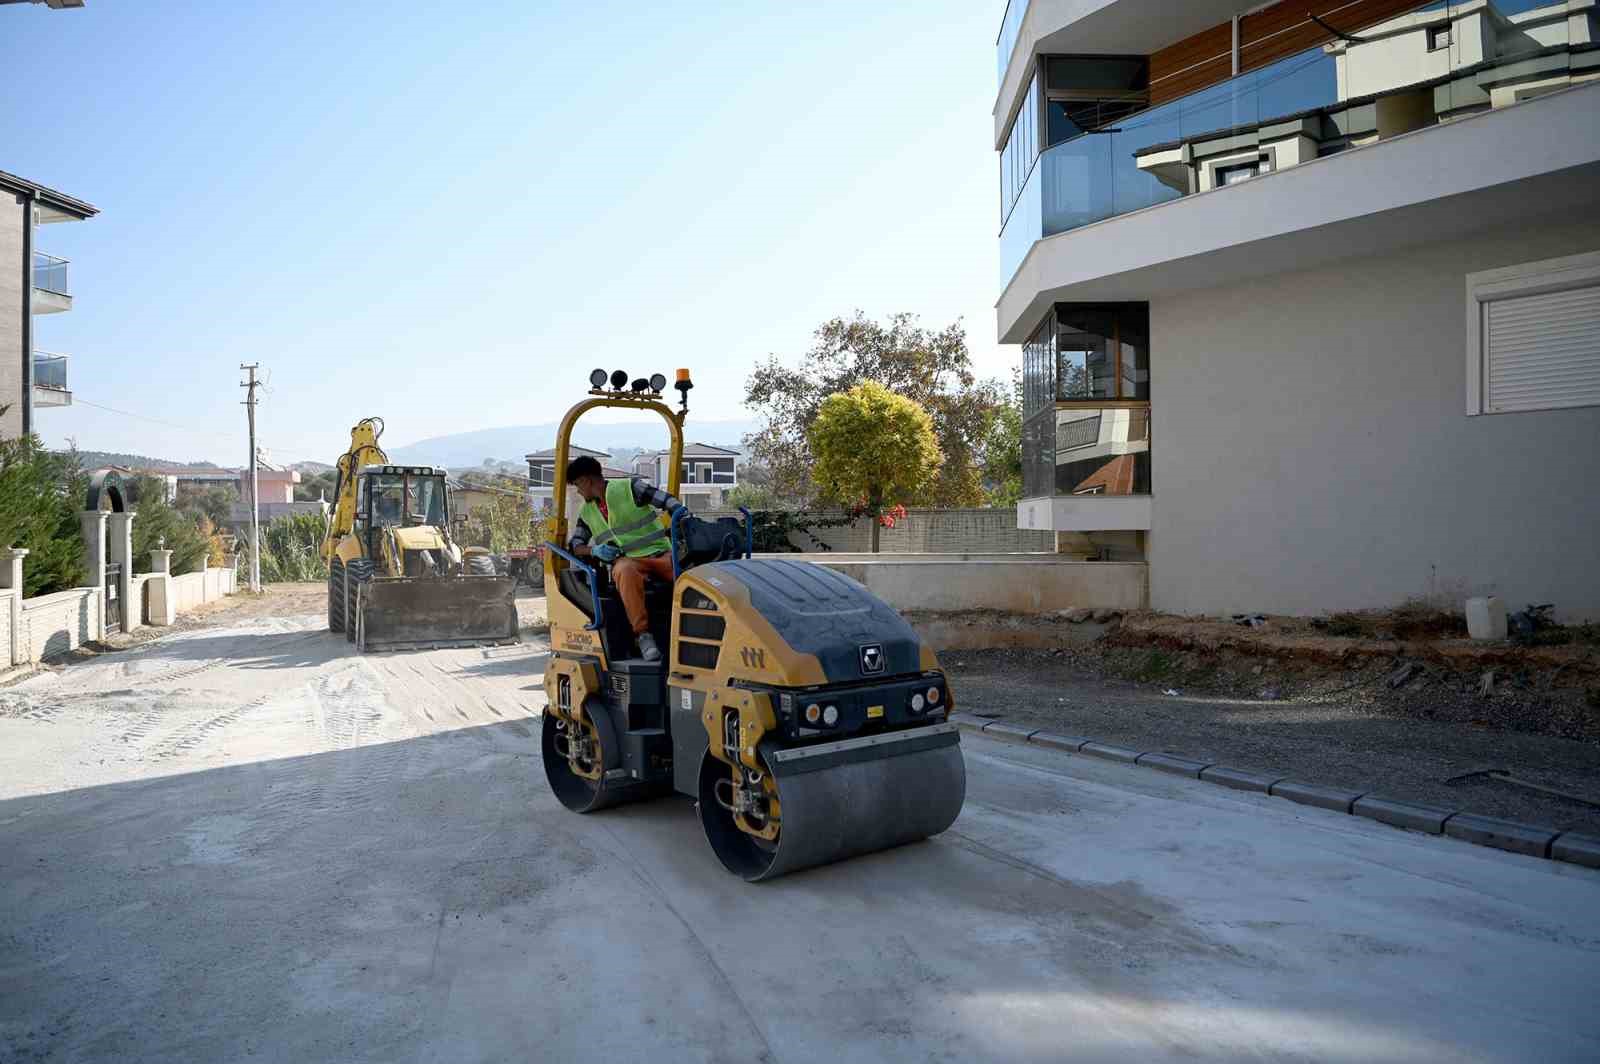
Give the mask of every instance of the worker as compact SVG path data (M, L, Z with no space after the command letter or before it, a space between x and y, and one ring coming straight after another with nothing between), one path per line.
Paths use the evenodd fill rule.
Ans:
M660 521L656 510L674 516L687 508L676 497L638 477L607 479L599 462L591 456L580 456L567 465L566 480L585 499L573 533L569 539L569 550L580 559L592 557L611 566L612 579L622 599L642 659L651 662L661 661L661 652L649 630L649 620L645 598L645 581L650 576L669 584L675 579L669 534Z

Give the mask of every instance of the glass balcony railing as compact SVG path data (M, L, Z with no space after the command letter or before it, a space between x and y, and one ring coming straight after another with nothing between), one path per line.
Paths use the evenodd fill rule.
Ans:
M33 287L61 295L70 295L68 270L69 260L34 251L33 258Z
M1113 126L1079 134L1044 149L1001 233L1001 285L1007 285L1034 241L1149 206L1237 183L1352 148L1506 106L1600 76L1599 23L1593 13L1570 20L1567 0L1437 0L1355 33L1117 121Z
M1026 13L1029 0L1009 0L1003 18L996 45L997 50L998 78L1003 82L1010 59L1015 48Z
M35 350L33 357L33 383L35 387L61 391L68 390L67 376L68 364L68 356Z

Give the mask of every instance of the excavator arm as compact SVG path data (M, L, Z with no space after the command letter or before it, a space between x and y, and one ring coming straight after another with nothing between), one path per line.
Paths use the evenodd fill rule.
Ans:
M336 462L336 482L334 504L328 529L321 547L321 557L329 563L340 540L353 530L358 501L357 496L358 472L363 466L388 464L388 458L378 442L384 428L383 420L378 417L364 418L351 429L350 448Z

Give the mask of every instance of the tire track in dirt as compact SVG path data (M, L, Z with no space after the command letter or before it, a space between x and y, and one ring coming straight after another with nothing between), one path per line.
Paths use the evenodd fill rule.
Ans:
M141 754L140 759L155 762L163 761L186 754L233 725L253 710L262 708L275 699L277 695L264 695L202 721L192 722L180 727L173 733Z

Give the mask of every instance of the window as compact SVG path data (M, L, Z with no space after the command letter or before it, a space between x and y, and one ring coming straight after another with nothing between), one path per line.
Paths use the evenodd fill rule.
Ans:
M1215 173L1215 183L1217 187L1238 183L1257 176L1261 171L1259 162L1248 162L1239 164L1217 167Z
M1039 153L1039 101L1038 76L1036 73L1025 91L1024 98L1000 153L1001 226L1004 226L1032 171L1033 165Z
M1435 51L1447 49L1451 46L1452 40L1451 25L1447 23L1443 25L1429 28L1427 32L1427 47L1429 51Z
M1600 252L1470 274L1467 278L1467 415L1480 415L1600 405Z

